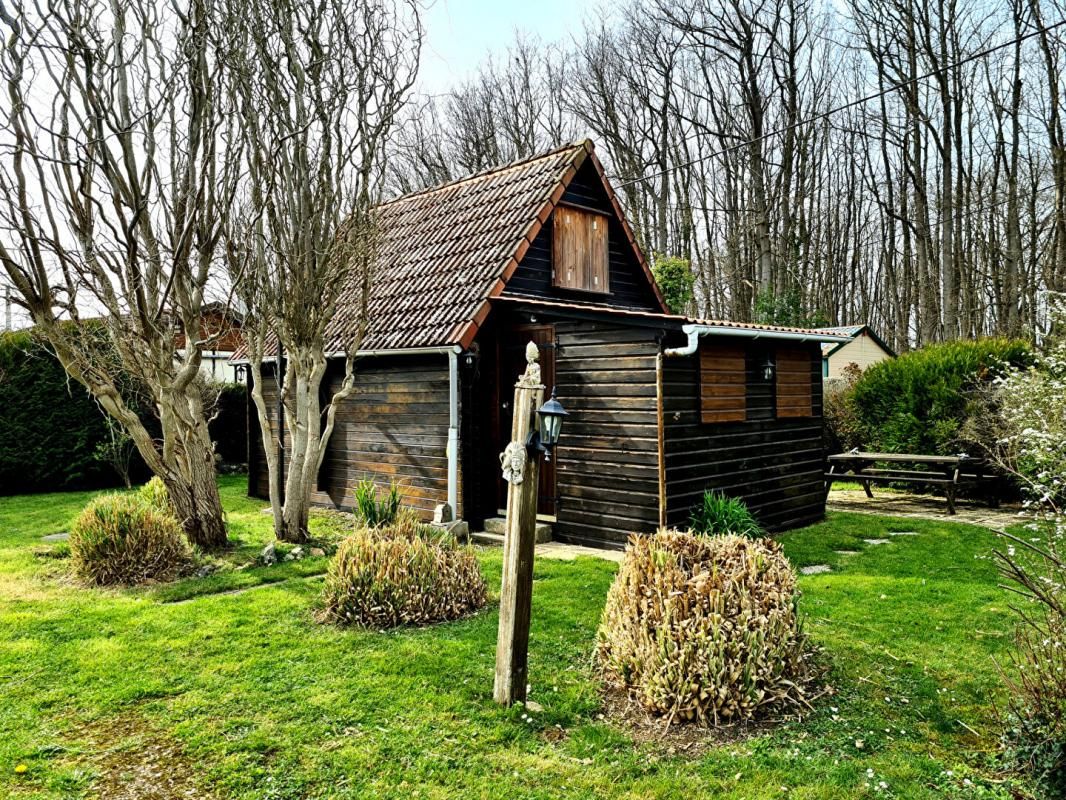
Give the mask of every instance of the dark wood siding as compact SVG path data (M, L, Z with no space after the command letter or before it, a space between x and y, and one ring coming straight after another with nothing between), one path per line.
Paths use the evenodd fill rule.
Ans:
M667 500L667 523L672 526L685 526L692 508L707 488L742 498L768 530L779 530L816 521L824 515L820 352L817 344L801 345L808 358L812 415L805 418L777 418L773 385L762 378L762 369L769 352L761 342L746 343L748 372L747 421L704 425L700 420L699 360L690 356L664 359L664 412Z
M447 500L448 378L447 358L444 354L360 360L357 365L355 391L341 406L320 477L320 489L311 495L314 503L350 509L354 503L353 487L366 477L384 486L394 479L399 484L405 504L417 509L428 519L435 505ZM254 435L255 470L249 477L253 495L267 498L267 477L261 441ZM269 400L272 429L277 429L276 386L272 377L265 378L264 393ZM334 364L329 377L332 390L341 381L340 364Z
M747 420L747 360L745 347L734 343L721 343L701 342L699 348L701 419L702 423L715 423Z
M544 225L504 289L504 295L518 295L543 298L584 301L644 310L660 311L652 289L627 240L621 225L613 215L609 199L591 163L587 163L573 180L564 194L561 202L612 214L608 222L608 267L610 294L590 293L554 287L552 275L553 214Z
M776 354L776 409L778 418L803 417L810 417L813 411L812 392L812 382L810 378L810 353L806 348L793 346L778 346Z
M556 454L558 506L553 534L556 539L592 545L622 546L631 532L654 532L658 522L658 469L655 370L657 330L608 323L560 321L556 322L556 378L558 398L570 414L564 424L562 438Z

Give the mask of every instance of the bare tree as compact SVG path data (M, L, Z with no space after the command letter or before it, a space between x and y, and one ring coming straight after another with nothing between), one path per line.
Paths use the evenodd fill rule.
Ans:
M0 2L6 38L0 61L5 96L0 109L0 261L21 303L70 376L85 386L129 436L149 467L164 481L189 539L202 548L218 548L227 542L198 367L206 340L200 328L201 309L210 286L223 217L238 176L234 151L226 139L218 93L220 69L208 35L216 20L211 0L174 5L156 0L56 0L47 4ZM125 375L143 385L159 418L161 440L151 433L120 391ZM85 314L102 317L106 334L82 321ZM184 331L187 345L178 353L174 341Z
M373 207L387 142L417 73L422 35L416 0L325 0L311 5L297 0L244 0L233 5L228 27L233 36L228 90L239 110L241 134L246 144L247 179L227 242L231 275L245 306L244 332L252 376L252 392L264 444L276 536L289 541L306 540L309 505L340 403L353 391L355 356L367 326L376 236ZM284 420L272 428L264 388L264 364L273 359L274 375L281 377ZM287 453L282 452L278 434L283 423L288 432ZM331 357L343 357L343 371L330 370Z

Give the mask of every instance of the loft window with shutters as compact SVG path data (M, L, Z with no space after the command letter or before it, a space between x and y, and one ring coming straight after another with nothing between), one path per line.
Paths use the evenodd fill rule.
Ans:
M564 206L558 206L554 214L553 243L554 286L563 289L601 293L609 293L608 248L607 226L609 218L605 215Z
M787 347L778 347L776 353L776 409L778 418L801 418L813 416L812 399L812 376L813 368L811 354L803 348Z

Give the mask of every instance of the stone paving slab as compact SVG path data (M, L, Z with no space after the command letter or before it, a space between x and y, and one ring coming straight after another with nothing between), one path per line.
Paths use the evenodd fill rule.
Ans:
M874 498L868 498L863 490L835 489L828 494L827 510L870 514L972 524L1000 531L1021 521L1019 516L1020 508L1006 505L1000 508L990 508L975 501L962 499L957 501L957 515L947 514L946 500L941 497L884 490L876 491Z
M595 548L552 541L535 545L535 557L563 560L573 560L580 556L593 557L620 563L625 553L621 550L612 550ZM470 536L475 543L484 546L502 546L504 537L501 535L482 532L474 532Z

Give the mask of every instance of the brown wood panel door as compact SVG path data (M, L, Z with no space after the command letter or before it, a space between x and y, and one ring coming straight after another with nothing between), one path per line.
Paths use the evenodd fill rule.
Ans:
M525 349L529 341L535 341L539 348L542 381L546 387L545 397L549 396L555 381L555 333L553 325L526 325L512 328L501 332L498 348L499 366L498 375L499 381L498 388L499 424L498 439L500 452L510 440L513 418L513 403L515 383L526 368ZM542 459L538 490L538 514L553 516L556 512L556 474L554 462ZM498 507L502 509L506 507L507 485L498 471Z

